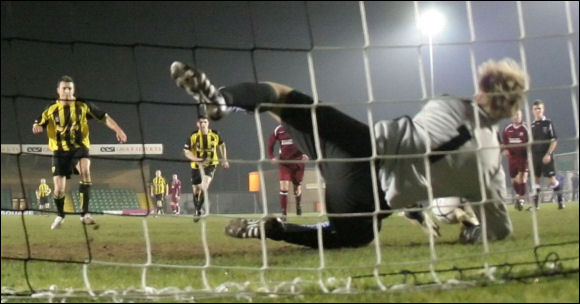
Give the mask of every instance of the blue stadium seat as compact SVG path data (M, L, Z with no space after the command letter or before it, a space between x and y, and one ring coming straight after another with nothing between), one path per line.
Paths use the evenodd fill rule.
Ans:
M112 210L135 209L139 209L139 204L137 195L133 190L127 189L91 189L90 210L94 212L100 212ZM80 197L77 191L72 194L75 207L75 210L80 211Z
M11 194L10 190L6 189L1 189L1 208L4 209L12 209Z

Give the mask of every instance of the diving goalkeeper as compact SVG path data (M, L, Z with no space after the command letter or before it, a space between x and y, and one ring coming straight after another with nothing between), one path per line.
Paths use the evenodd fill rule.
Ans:
M500 240L512 233L512 226L505 204L505 175L501 165L498 130L498 121L510 117L521 107L528 77L514 60L505 59L498 62L490 60L479 66L478 92L473 101L448 97L430 100L414 118L405 116L391 121L380 121L375 124L373 135L367 125L352 118L329 106L322 104L315 106L320 151L317 151L310 107L266 107L261 104L313 105L313 98L284 85L272 82L260 83L243 83L217 90L205 74L180 62L174 62L171 67L171 73L177 84L203 103L209 103L208 111L211 118L218 119L228 113L231 108L240 108L250 111L269 111L287 130L297 146L311 159L318 159L318 152L326 160L340 158L348 161L320 161L320 170L326 184L325 198L329 221L322 224L322 244L318 244L317 227L308 225L286 224L276 218L267 218L264 224L266 238L312 247L338 248L364 246L374 239L374 222L380 230L381 220L390 215L392 209L413 208L421 201L428 199L428 180L424 157L408 158L392 158L388 156L430 153L428 159L433 197L460 196L471 202L484 202L473 209L481 223L484 211L487 240ZM234 218L225 229L229 236L244 238L261 238L260 222ZM472 226L460 231L460 242L473 243L482 241L482 226ZM381 184L376 193L373 189L373 174ZM338 130L345 130L359 136L346 136ZM372 140L375 144L377 157L373 157Z

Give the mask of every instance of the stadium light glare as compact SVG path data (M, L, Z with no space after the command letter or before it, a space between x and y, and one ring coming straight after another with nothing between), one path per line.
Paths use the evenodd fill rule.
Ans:
M422 32L427 35L433 35L438 33L442 31L445 25L446 21L445 17L439 12L435 10L429 10L421 15L419 22L419 27Z
M442 31L445 25L445 17L439 12L435 10L430 10L423 13L419 18L418 24L419 28L424 34L428 36L429 47L430 65L430 85L431 97L435 97L434 84L434 75L433 52L433 35L438 33Z

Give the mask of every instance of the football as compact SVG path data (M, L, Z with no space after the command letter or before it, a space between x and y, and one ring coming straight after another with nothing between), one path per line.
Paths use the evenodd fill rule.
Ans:
M432 213L438 221L448 224L452 224L459 223L454 209L458 208L461 204L461 199L458 197L444 197L442 198L437 198L433 200L431 208Z

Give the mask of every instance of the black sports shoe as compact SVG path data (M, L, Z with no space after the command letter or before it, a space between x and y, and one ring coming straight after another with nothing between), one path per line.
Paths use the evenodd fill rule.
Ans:
M478 226L471 226L467 227L462 225L462 229L460 233L459 240L460 242L464 244L468 244L481 243L482 241L481 226L477 225Z
M226 234L233 237L240 238L260 238L259 220L250 220L241 218L237 218L232 220L226 225L225 230Z
M227 105L223 96L210 81L204 73L181 62L176 61L172 63L170 69L172 78L175 79L177 86L182 88L197 101L202 104L207 104L207 115L213 120L220 120L228 111Z
M231 220L225 227L225 233L231 237L242 238L261 238L260 223L260 219L256 220L252 220L240 218L236 218ZM265 219L264 225L264 229L267 236L282 231L284 228L284 222L280 218L276 217L269 217Z
M196 223L201 219L202 214L201 210L195 210L195 212L193 218L193 222Z

